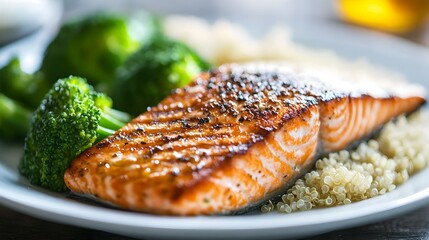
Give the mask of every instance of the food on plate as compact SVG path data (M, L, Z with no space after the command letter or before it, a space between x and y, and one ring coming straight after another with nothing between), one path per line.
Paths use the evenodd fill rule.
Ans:
M14 142L22 141L26 135L29 128L31 115L32 111L37 108L46 93L49 89L50 84L44 77L43 73L39 72L33 74L29 74L21 70L20 61L18 58L12 58L7 64L0 69L0 139L5 141Z
M335 206L347 204L382 195L394 190L401 184L407 181L409 177L423 169L429 165L429 150L426 145L429 140L428 112L423 110L406 117L402 116L396 120L385 125L378 136L370 141L361 143L356 149L346 150L330 154L325 158L317 160L314 169L306 174L281 196L281 200L270 201L261 207L262 212L268 212L274 210L284 213L307 210L314 208Z
M210 65L206 62L195 52L184 44L180 42L170 39L164 36L160 36L154 38L128 59L119 69L114 84L112 96L115 102L115 107L132 114L137 115L145 111L147 107L154 106L171 93L173 89L187 85L196 75L209 69Z
M32 183L54 191L65 191L69 188L75 192L95 195L116 205L135 210L154 213L185 215L239 212L262 204L276 194L284 194L281 201L262 205L262 211L290 212L318 207L345 204L391 191L415 172L429 164L429 155L418 147L428 133L417 131L415 137L398 133L414 132L407 124L422 124L428 117L399 118L398 123L389 123L375 140L363 143L356 149L350 146L374 133L383 124L399 115L412 112L425 102L423 88L406 83L401 75L375 67L364 61L348 62L330 51L309 49L292 42L290 34L282 29L276 29L260 40L254 39L239 26L225 21L218 21L212 25L196 17L170 16L162 20L144 12L130 17L112 13L97 13L64 25L45 53L41 69L32 74L22 72L18 58L13 59L0 70L0 140L22 139L26 134L25 153L18 170ZM145 112L128 124L130 115L112 109L112 101L107 95L97 92L81 77L72 77L56 80L71 75L85 77L98 90L111 95L116 108L135 115ZM314 165L314 170L294 182ZM205 73L212 66L222 66ZM221 65L232 62L244 65ZM245 62L264 61L255 64ZM32 118L30 112L37 109Z
M363 82L349 81L306 71L292 65L247 64L243 65L225 65L198 76L191 85L176 90L159 104L139 116L114 134L85 151L72 161L64 176L66 184L73 192L91 194L122 207L151 213L181 215L212 214L240 211L260 203L282 190L313 165L315 157L321 154L340 150L367 136L395 116L414 111L424 103L424 88L399 83L393 87L369 81Z
M57 82L47 94L39 107L34 113L31 120L31 127L25 140L24 155L19 167L19 171L23 175L33 184L55 191L63 191L67 190L63 178L64 173L67 167L72 160L83 151L91 146L95 142L105 138L120 128L131 119L128 115L111 108L112 102L110 98L101 93L95 92L91 86L82 78L70 76L69 78L61 79Z
M18 58L12 58L9 63L4 66L0 69L0 92L6 95L10 98L22 104L26 107L33 110L39 105L44 96L51 86L51 83L46 80L43 73L39 72L32 74L27 73L21 70L20 61Z
M6 140L12 141L22 139L26 134L29 127L30 119L31 115L31 111L22 106L21 104L10 98L0 93L0 138Z
M45 73L46 77L54 83L57 79L67 77L71 75L81 76L87 78L90 84L94 85L97 89L105 92L109 92L116 70L127 58L130 55L136 51L150 39L160 31L160 23L158 18L148 13L141 12L128 17L119 14L103 12L98 12L84 17L72 22L67 23L63 25L55 39L49 45L46 51L41 68L41 71Z

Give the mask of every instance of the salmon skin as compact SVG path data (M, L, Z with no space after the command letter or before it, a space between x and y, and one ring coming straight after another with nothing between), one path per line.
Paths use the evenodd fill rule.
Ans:
M225 65L197 77L191 85L177 90L159 104L136 118L113 135L85 151L72 162L64 176L67 186L76 193L93 195L123 208L157 214L179 215L224 214L239 211L263 201L307 171L314 163L316 155L339 150L364 137L394 117L415 110L425 102L423 88L403 85L400 92L383 88L374 83L349 82L340 84L332 79L325 79L281 65L247 64L243 65Z

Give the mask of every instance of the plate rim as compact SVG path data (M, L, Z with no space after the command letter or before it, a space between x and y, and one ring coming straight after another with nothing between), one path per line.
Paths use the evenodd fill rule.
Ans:
M248 231L244 236L258 236L263 231L280 231L283 237L309 236L314 233L321 233L361 224L361 219L370 217L365 224L413 210L429 203L429 183L425 189L403 198L392 200L386 204L377 204L374 212L374 206L359 206L365 203L389 196L389 194L344 206L337 206L332 208L316 209L302 213L310 213L319 217L312 220L302 214L295 220L295 224L285 221L279 221L291 215L276 214L270 215L212 216L182 217L159 216L142 213L110 209L98 206L92 206L66 199L62 199L39 192L23 198L19 191L27 191L23 186L17 191L13 185L8 185L0 176L0 203L18 211L35 217L71 225L123 234L130 231L129 236L156 236L167 237L179 234L187 237L191 234L199 234L216 231L224 231L218 236L223 237L233 233ZM348 213L348 215L338 215L328 220L320 218L320 213L328 215L341 210ZM307 232L292 232L285 234L283 231L294 228L309 228L311 227L317 228ZM407 183L418 177L422 178L429 173L429 168L416 174ZM41 201L37 196L42 194L42 198L47 198L54 201ZM74 212L74 206L79 206L80 211ZM134 235L143 230L151 232ZM117 216L127 221L117 221ZM196 221L206 223L195 225ZM306 220L304 225L299 220ZM81 215L87 210L89 214ZM63 212L57 210L68 210ZM242 227L237 227L238 223ZM63 219L59 218L67 216Z

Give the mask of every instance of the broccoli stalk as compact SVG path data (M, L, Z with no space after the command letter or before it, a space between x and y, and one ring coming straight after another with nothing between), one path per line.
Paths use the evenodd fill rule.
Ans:
M112 103L111 99L103 94L95 92L91 86L84 79L72 76L65 79L60 79L47 94L39 107L34 113L31 120L31 126L25 141L24 151L24 155L19 167L20 173L26 177L32 183L54 191L66 191L67 189L63 179L64 172L72 160L82 152L98 141L112 134L130 120L130 116L124 113L111 109Z
M100 120L99 125L97 129L97 135L96 142L100 141L105 138L111 135L118 130L123 127L126 123L130 121L130 117L128 114L109 108L101 112Z
M0 138L3 139L13 140L22 139L26 135L29 128L31 115L31 111L22 106L17 102L0 93Z

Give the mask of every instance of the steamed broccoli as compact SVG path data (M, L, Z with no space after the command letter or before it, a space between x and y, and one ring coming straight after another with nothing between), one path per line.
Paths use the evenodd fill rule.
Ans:
M29 128L30 123L31 113L37 106L49 88L47 83L44 79L42 75L38 73L33 75L26 73L21 70L19 58L14 58L0 70L0 139L8 141L23 140Z
M143 43L149 38L161 31L159 19L147 13L141 12L128 18L119 14L99 12L85 17L76 21L64 24L56 37L50 44L46 50L41 69L45 74L48 79L55 81L60 78L66 77L70 75L77 75L89 79L90 83L100 90L108 92L117 67L123 63L128 56L140 48Z
M9 63L0 69L0 92L6 95L10 98L22 104L26 107L30 109L35 109L40 103L44 96L50 88L53 85L45 79L43 73L39 72L32 74L25 73L21 68L19 58L12 58ZM0 114L2 113L0 110Z
M112 102L110 98L103 94L95 92L91 86L84 79L72 76L65 79L60 79L47 94L39 107L34 113L31 120L31 126L25 141L24 155L19 167L21 174L27 177L31 183L56 191L64 191L67 189L64 183L63 176L66 169L71 161L79 154L86 149L92 146L96 142L110 135L121 127L131 119L127 114L111 109Z
M27 133L30 124L31 112L17 102L0 93L0 138L7 140L14 140L23 139Z
M117 108L136 115L146 110L147 107L155 105L165 97L170 94L172 89L185 86L199 73L209 69L209 64L204 61L197 53L182 43L167 38L159 36L148 43L137 52L128 58L124 65L119 68L117 74L114 84L112 95Z

